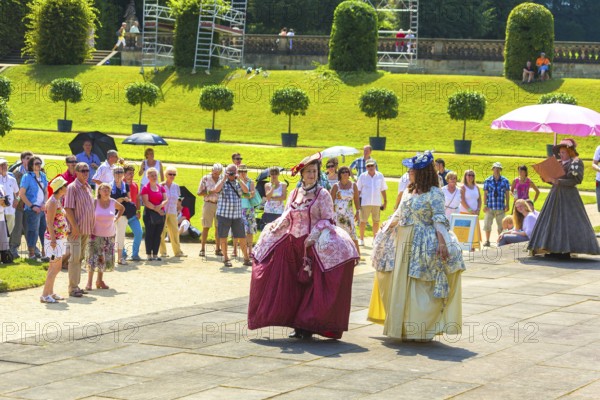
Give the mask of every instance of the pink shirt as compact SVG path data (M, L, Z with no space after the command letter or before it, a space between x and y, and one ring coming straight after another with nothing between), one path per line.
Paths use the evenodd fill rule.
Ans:
M162 185L158 184L157 183L158 189L158 191L153 191L150 187L150 183L147 183L142 189L140 194L143 195L148 195L148 200L154 205L159 205L163 200L163 194L167 192L166 191L164 187Z
M108 208L104 208L100 205L100 201L96 199L95 216L95 220L93 234L94 236L105 237L110 237L115 236L116 231L115 228L115 218L117 213L115 208L116 200L111 198L110 203Z

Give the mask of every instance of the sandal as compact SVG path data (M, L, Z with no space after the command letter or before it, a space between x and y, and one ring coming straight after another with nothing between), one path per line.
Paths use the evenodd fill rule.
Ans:
M55 300L65 300L65 298L59 295L55 294L51 294L50 296Z
M230 260L226 260L225 262L224 260L224 266L227 267L231 267L233 266Z
M205 250L200 250L199 255L201 257L205 257Z
M93 290L91 285L88 285L84 288L86 289L84 290L91 291Z
M125 260L119 260L118 263L120 265L128 265L128 262Z
M96 282L96 287L99 289L109 289L109 285L108 287L103 281L98 281L100 282Z
M40 296L40 302L43 303L57 303L57 300L56 300L50 295L46 296Z
M244 259L243 266L251 266L253 265L251 260L249 259L245 260Z
M223 256L223 254L222 250L219 249L215 251L215 255L218 256Z

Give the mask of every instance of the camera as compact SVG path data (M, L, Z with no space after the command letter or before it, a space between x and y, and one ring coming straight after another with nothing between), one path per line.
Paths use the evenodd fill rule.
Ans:
M236 172L228 172L227 175L231 176L235 176L236 174Z

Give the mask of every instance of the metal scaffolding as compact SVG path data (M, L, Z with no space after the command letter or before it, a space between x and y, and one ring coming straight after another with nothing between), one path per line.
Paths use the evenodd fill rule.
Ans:
M175 19L171 12L171 8L159 5L159 0L144 0L143 11L142 48L142 65L141 70L144 71L144 67L151 67L156 70L158 58L162 58L173 59L173 45L160 42L159 30L173 31Z

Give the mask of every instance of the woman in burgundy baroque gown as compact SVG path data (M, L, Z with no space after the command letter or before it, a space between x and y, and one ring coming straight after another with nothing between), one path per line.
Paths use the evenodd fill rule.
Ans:
M269 326L282 326L295 328L289 337L309 339L314 333L327 337L339 339L348 328L353 271L359 257L353 242L347 233L333 223L333 203L329 192L318 184L321 154L317 154L306 158L292 169L292 175L301 174L301 185L289 194L285 212L275 221L266 225L253 251L253 265L248 314L248 325L251 330Z

